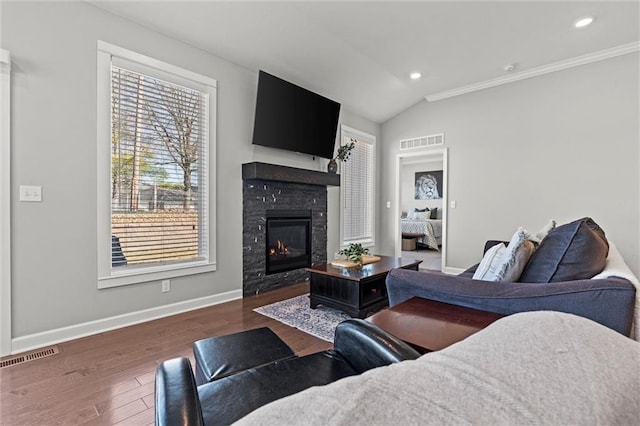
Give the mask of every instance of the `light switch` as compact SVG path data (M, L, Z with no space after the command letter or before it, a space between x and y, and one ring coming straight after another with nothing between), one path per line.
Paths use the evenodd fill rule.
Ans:
M456 204L457 205L455 200L454 200L450 202L450 207L452 208L456 208Z
M20 201L29 202L42 202L42 186L32 186L20 185Z
M386 203L386 208L390 208L391 207L391 203L392 202L388 201Z

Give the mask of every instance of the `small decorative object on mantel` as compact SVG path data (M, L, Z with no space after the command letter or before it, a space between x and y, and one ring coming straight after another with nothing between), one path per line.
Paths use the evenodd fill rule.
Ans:
M331 159L328 164L327 169L328 167L328 173L333 173L334 175L337 171L337 169L338 167L336 162L335 159Z
M351 138L349 143L340 146L338 150L337 155L329 161L328 166L328 173L337 173L337 160L345 162L347 161L351 154L351 151L355 148L355 144L356 140Z
M341 250L337 253L346 257L346 259L338 259L331 262L333 266L349 267L358 266L379 261L381 257L368 255L369 249L364 247L358 243L354 243L349 245L346 249Z

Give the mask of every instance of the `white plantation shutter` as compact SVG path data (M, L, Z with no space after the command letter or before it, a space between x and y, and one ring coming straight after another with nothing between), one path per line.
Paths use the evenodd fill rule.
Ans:
M99 288L104 288L215 270L215 251L212 209L215 205L215 185L209 161L214 146L215 104L215 80L103 42L98 42L98 147L99 157L98 178L99 206L98 225Z
M343 232L342 245L347 245L351 243L360 243L364 245L374 245L374 220L375 156L375 140L353 134L343 130L342 145L355 141L355 146L348 161L342 164L341 172L342 212Z

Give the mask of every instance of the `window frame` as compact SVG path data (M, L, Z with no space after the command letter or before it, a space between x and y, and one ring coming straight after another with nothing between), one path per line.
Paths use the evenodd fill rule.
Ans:
M11 354L12 348L12 339L11 268L11 133L10 127L11 123L11 55L9 51L0 48L0 357Z
M371 232L371 236L363 239L345 241L345 203L346 199L345 188L345 174L341 172L340 201L340 247L344 248L353 243L359 243L366 247L373 247L376 243L376 179L377 149L375 136L344 125L342 125L340 135L340 144L347 138L352 138L356 139L360 142L372 145L372 165L371 163L372 178L370 183L371 193L371 200L370 204L372 225Z
M217 81L213 79L123 48L98 40L97 47L97 221L98 288L101 289L166 279L214 271L217 269L216 256L216 185L214 165L216 164L216 102ZM208 165L206 180L207 187L202 206L208 221L205 233L207 256L203 259L169 264L144 266L114 270L111 261L111 167L111 68L111 64L131 66L132 71L149 73L153 76L186 86L195 87L208 94L208 117L207 141L208 147L206 151L208 158L203 162Z

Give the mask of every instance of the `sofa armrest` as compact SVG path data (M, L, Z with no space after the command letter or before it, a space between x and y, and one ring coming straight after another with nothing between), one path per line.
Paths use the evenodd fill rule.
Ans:
M189 358L175 358L161 363L157 368L155 380L155 426L165 425L170 426L200 426L204 425L198 393Z
M449 275L437 272L410 271L403 269L394 269L387 276L386 283L390 306L393 306L415 296L451 304L504 314L543 310L570 313L591 319L628 336L630 332L635 301L635 287L628 280L617 278L577 280L547 283L493 282L474 280L468 277Z
M359 373L378 367L406 360L417 359L421 355L407 344L367 321L358 319L350 319L340 323L336 329L334 341L334 350Z

